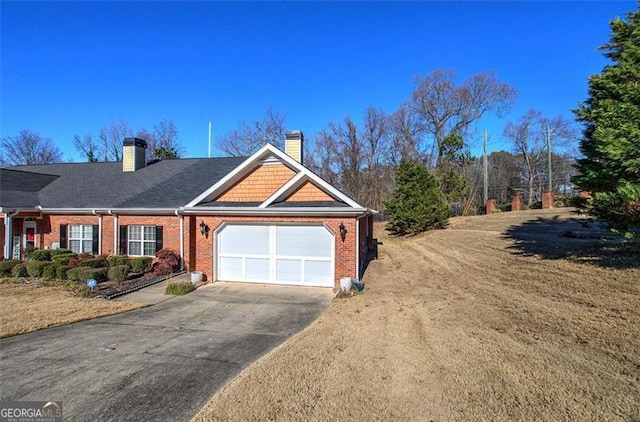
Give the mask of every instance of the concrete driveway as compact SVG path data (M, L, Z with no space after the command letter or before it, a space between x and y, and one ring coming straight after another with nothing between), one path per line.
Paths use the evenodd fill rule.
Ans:
M307 326L325 309L332 297L331 289L270 286L218 283L203 287L186 296L173 298L146 308L122 314L21 335L0 340L0 400L33 400L62 401L65 420L170 421L188 421L207 402L211 395L258 358Z

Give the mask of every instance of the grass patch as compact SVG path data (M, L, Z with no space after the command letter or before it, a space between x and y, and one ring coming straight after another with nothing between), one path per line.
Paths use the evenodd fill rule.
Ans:
M36 282L24 283L22 279L5 278L0 280L0 337L6 337L50 327L64 325L75 322L120 313L146 306L146 305L125 302L89 299L76 296L58 283L51 282L49 287Z

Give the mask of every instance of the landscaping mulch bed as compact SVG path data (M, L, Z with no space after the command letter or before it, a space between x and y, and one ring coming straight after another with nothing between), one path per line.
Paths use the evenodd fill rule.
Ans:
M119 285L117 283L111 282L100 283L97 287L97 291L96 298L112 299L141 289L163 281L167 279L185 273L183 272L174 273L167 275L155 275L152 273L143 274L125 281L125 282Z

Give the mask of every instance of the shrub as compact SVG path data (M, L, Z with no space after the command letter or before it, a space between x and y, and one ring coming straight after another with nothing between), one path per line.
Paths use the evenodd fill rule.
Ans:
M67 282L69 283L64 284L64 288L76 296L83 297L91 297L95 296L95 292L83 283Z
M67 280L67 273L70 268L73 268L68 265L60 264L56 264L56 278L60 280Z
M73 267L67 270L67 279L71 281L79 282L84 283L89 279L93 278L99 283L107 280L107 268L76 267Z
M93 259L94 257L89 254L83 253L76 256L69 261L68 265L75 267L79 266L80 263L87 259Z
M13 277L27 277L28 275L27 269L25 264L23 263L19 263L13 267L11 271Z
M67 265L69 265L69 262L76 256L75 254L69 255L59 255L54 257L53 260L56 264Z
M12 275L12 269L17 265L21 263L21 261L15 260L8 260L6 261L1 261L0 264L0 277L8 277Z
M196 289L195 288L192 283L188 282L176 282L167 284L165 291L165 295L184 295Z
M167 275L171 273L179 268L180 258L178 254L168 249L162 249L156 253L156 261L153 266L153 271L155 275Z
M51 262L35 261L31 260L33 261L28 261L26 264L26 268L29 276L34 277L41 277L43 276L43 272L45 267L51 264Z
M57 256L62 255L67 255L72 254L75 256L76 254L72 251L69 249L62 248L58 249L53 249L49 252L51 252L51 257L54 258Z
M40 261L50 261L51 259L51 251L47 249L34 249L31 253L30 258L31 260Z
M117 255L115 256L108 256L107 260L110 266L129 265L127 266L131 266L129 257L126 255Z
M49 263L43 267L42 272L42 277L47 280L52 280L56 278L57 276L57 265L54 263Z
M108 270L108 279L115 282L119 284L125 281L130 269L128 265L113 265Z
M136 257L132 259L131 260L131 271L135 273L140 273L145 272L148 270L151 259L150 257Z
M29 246L24 249L24 259L26 260L30 259L32 253L36 248L32 247L34 246Z
M89 258L82 261L78 264L79 267L83 267L98 268L108 267L108 263L106 259L102 258Z

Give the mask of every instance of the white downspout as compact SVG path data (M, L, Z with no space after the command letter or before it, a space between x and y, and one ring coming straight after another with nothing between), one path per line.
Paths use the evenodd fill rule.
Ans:
M180 271L184 270L184 216L180 214L178 210L176 210L175 213L179 218L179 224L180 232L179 236L180 240L179 243L180 253Z
M355 222L356 224L355 248L356 253L355 268L355 278L359 280L360 274L359 275L360 255L360 248L359 239L360 233L359 235L360 227L360 218L356 218Z
M103 218L102 214L98 214L95 209L91 211L93 215L97 215L99 218L98 224L99 228L98 233L98 255L102 255L102 234Z
M11 251L12 227L12 219L9 213L5 212L4 218L5 232L5 242L3 254L5 260L9 260Z
M117 214L113 214L112 210L108 210L108 214L113 216L113 223L114 227L113 234L114 238L113 239L113 247L114 255L119 255L118 244L118 235L119 231L118 222L118 216Z

